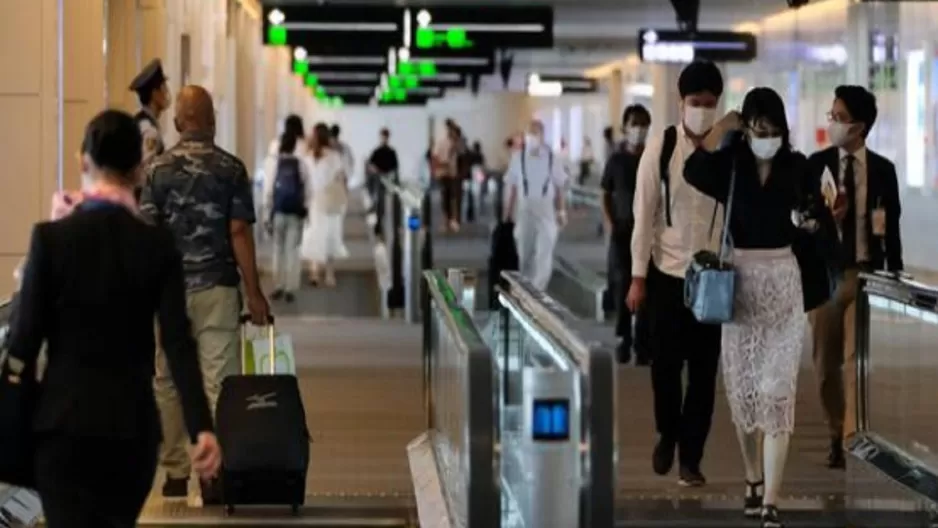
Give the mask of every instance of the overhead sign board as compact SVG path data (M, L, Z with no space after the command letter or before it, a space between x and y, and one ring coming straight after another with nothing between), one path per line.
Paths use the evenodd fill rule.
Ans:
M756 59L757 51L756 37L753 33L718 31L698 31L693 33L669 30L641 29L639 33L638 40L639 57L643 62L662 63L689 63L695 60L708 60L716 62L750 62Z
M495 73L496 65L494 50L463 50L459 51L439 49L422 50L411 47L407 52L408 60L412 62L432 62L438 72L447 72L480 75L490 75Z
M538 80L543 83L551 83L555 82L560 84L562 88L562 93L568 94L571 93L593 93L598 91L599 87L598 81L594 79L576 76L569 76L542 74L538 76Z
M366 7L343 5L273 5L264 7L263 26L263 44L275 46L302 46L312 53L320 49L328 49L334 52L341 50L367 50L378 51L400 46L404 38L404 18L402 8L392 6L370 5Z
M459 50L509 48L553 48L553 8L549 6L503 6L467 4L408 8L409 26L408 42L410 47L421 50L439 49Z

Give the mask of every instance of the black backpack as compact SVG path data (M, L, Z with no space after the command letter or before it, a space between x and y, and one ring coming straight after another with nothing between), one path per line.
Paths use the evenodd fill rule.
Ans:
M307 213L306 203L305 188L300 169L300 160L294 156L280 156L274 181L273 202L273 209L275 213L294 215L305 217Z

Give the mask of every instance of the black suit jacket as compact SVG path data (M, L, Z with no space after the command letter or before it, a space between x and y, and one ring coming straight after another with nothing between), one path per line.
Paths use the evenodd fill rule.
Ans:
M869 264L875 270L901 271L904 269L900 230L901 209L898 182L895 166L892 162L867 148L866 154L867 192L866 205L867 219L871 219L874 210L878 207L884 207L886 216L886 228L884 236L873 236L871 221L867 221L865 226L869 248ZM809 159L819 179L825 168L830 170L837 184L840 185L840 156L838 147L830 147L812 154ZM847 261L854 260L853 256L844 255Z
M211 416L203 387L197 351L187 314L181 257L168 230L146 224L124 207L109 204L92 207L84 205L64 220L37 224L33 231L23 280L10 330L9 355L33 366L45 341L48 359L34 421L34 430L87 437L160 439L160 422L153 391L154 357L154 315L158 313L161 341L182 400L187 428L194 441L199 432L212 430Z

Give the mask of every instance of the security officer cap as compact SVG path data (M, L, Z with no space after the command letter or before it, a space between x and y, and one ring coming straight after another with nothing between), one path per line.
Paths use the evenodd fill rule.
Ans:
M133 91L140 92L158 87L167 80L164 74L162 64L160 59L154 59L144 67L142 71L134 78L129 88Z

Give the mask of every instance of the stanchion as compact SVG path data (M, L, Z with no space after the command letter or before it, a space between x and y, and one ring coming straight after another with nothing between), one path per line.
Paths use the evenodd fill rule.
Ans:
M386 230L392 239L390 243L391 247L391 263L392 283L387 300L389 309L396 310L404 308L405 296L404 271L404 253L402 245L402 238L404 226L403 208L400 197L397 193L390 193L392 214L391 223Z

